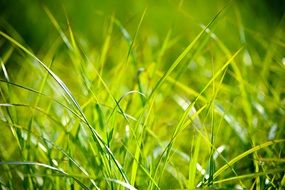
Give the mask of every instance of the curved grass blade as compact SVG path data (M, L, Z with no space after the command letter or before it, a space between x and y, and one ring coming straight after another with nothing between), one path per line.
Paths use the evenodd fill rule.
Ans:
M201 91L199 95L195 98L195 100L191 103L183 114L178 123L173 134L173 136L171 140L168 145L165 149L162 154L155 170L154 175L155 176L157 175L159 163L161 162L164 155L165 153L166 159L167 160L168 160L170 155L170 151L177 136L183 129L186 125L185 125L185 120L186 118L189 114L192 108L198 100L200 97L208 88L213 82L228 66L240 52L243 48L243 47L238 50L235 53L223 66L223 67L219 69L205 86ZM192 123L193 119L208 105L205 104L201 109L200 107L200 111L197 111L188 122L186 122L188 124ZM166 167L166 163L165 161L163 168L165 168Z
M106 145L104 141L97 131L91 126L77 101L63 81L52 71L36 56L30 51L11 37L3 32L1 31L0 30L0 35L2 36L18 47L26 53L37 61L50 75L60 86L77 109L80 113L83 118L86 122L86 124L90 130L92 134L92 136L95 142L97 142L101 149L106 151L106 152L111 158L115 164L124 179L128 184L129 182L127 176L124 171L121 165L116 159L114 155L107 145Z
M203 35L204 34L206 33L207 28L209 28L211 26L221 13L223 9L219 11L209 23L206 27L206 28L201 31L194 39L184 50L173 63L167 71L160 79L156 84L151 93L149 96L149 99L151 99L156 91L157 91L168 77L181 62L192 49L194 46Z
M136 188L135 188L129 184L126 183L122 181L115 179L111 179L107 178L106 180L112 182L113 182L122 186L130 190L136 190Z
M269 174L280 173L284 172L285 170L285 168L281 168L281 169L268 170L264 172L259 172L248 174L241 175L233 177L223 179L219 180L213 182L213 184L218 184L225 183L238 180L250 178L253 178L261 176L265 176Z
M69 107L62 103L47 95L41 92L28 87L26 87L22 85L11 82L10 82L0 79L0 82L6 83L10 85L12 85L19 88L35 93L45 97L53 101L61 106L72 113L74 115L80 120L85 123L87 122L77 113Z
M48 118L59 126L62 126L62 123L54 118L48 113L44 110L39 107L33 106L27 104L13 103L0 103L0 107L23 107L38 111L43 114L47 116ZM64 130L65 131L66 131L65 127Z
M285 139L279 139L281 140L277 140L269 141L260 145L258 145L252 148L237 156L227 163L214 173L213 178L215 179L217 177L227 169L231 167L231 166L245 157L262 149L274 144L280 143L284 143L285 141Z
M0 82L7 83L7 84L15 86L31 92L36 93L42 95L46 95L38 91L28 87L26 87L22 85L17 84L9 81L0 79Z
M46 143L50 145L57 150L67 157L81 172L88 177L90 177L90 176L86 169L81 166L76 160L72 158L72 156L68 153L61 147L57 145L48 139L40 135L38 135L21 126L15 124L9 123L5 123L8 125L13 125L15 127L28 133L31 133L35 138L43 140ZM95 187L97 189L99 189L96 184L95 182L91 177L90 179L92 183Z
M27 165L43 167L54 171L64 175L64 176L73 178L83 189L87 190L90 189L81 182L81 181L74 177L75 176L70 175L61 169L59 169L55 167L45 164L37 162L25 162L19 161L16 161L12 162L0 162L0 165Z
M206 97L205 97L201 95L195 90L186 85L181 82L176 80L170 76L165 80L171 84L175 85L177 87L185 92L189 95L196 97L200 95L199 101L200 100L202 101L200 102L207 103L207 101ZM163 75L162 72L158 71L156 71L156 74L160 77L164 76Z
M113 114L116 110L117 107L120 106L120 102L126 97L130 95L138 93L136 94L140 95L142 98L146 99L146 98L145 94L144 94L139 91L133 90L134 91L130 91L126 92L123 96L121 96L117 102L117 105L115 106L110 114L109 118L106 120L110 120L110 118L111 118ZM127 115L125 112L126 116L127 116Z

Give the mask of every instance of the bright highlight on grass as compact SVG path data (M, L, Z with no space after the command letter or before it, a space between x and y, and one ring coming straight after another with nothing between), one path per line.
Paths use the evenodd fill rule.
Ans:
M116 2L105 3L85 2L77 6L70 2L55 10L52 4L34 4L27 8L27 15L34 15L31 21L42 20L41 26L26 26L26 29L20 29L13 24L11 14L4 12L0 24L0 189L189 189L285 189L285 183L285 98L284 41L285 17L271 17L275 22L266 22L266 16L256 19L252 19L254 15L250 10L251 4L232 1L209 2L208 7L202 1L156 2L142 2L134 4L129 2L130 9L124 5L112 7ZM265 10L266 6L264 2L258 5L256 9ZM36 38L42 34L46 35L39 44ZM78 22L79 17L88 19Z

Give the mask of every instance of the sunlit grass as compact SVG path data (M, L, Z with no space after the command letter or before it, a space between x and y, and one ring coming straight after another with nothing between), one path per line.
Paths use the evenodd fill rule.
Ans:
M204 22L195 20L180 1L177 7L174 23L162 36L152 34L147 27L157 23L152 23L149 19L152 9L146 6L131 22L131 29L115 13L111 15L97 14L105 23L101 31L101 43L95 45L77 33L73 28L72 15L68 15L68 11L62 11L64 18L64 24L58 20L57 15L46 6L41 7L57 35L46 39L46 43L37 51L32 50L18 32L7 21L1 20L0 47L1 77L0 82L0 189L160 189L193 189L197 188L230 189L281 189L285 187L284 164L284 115L285 111L284 88L284 41L282 37L284 33L284 19L274 28L271 36L246 25L239 6L232 2L226 3ZM188 20L189 35L178 31L183 19Z

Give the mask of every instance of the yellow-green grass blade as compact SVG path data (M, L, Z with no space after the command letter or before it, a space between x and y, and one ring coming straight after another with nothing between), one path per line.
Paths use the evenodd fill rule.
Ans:
M209 23L206 27L206 29L202 30L193 40L184 50L177 58L170 67L159 80L156 84L151 93L149 96L149 99L151 99L156 91L158 90L168 77L175 69L181 62L197 43L199 40L203 35L206 31L207 28L211 26L221 13L222 11L221 9Z
M0 162L0 166L3 165L15 165L17 166L21 165L42 167L59 173L64 175L64 176L73 178L80 186L82 188L86 190L90 189L83 183L78 179L67 173L61 169L59 169L55 167L51 166L47 164L36 162L30 162L26 161L28 162L20 161L14 161L12 162Z
M163 171L166 166L167 160L169 159L170 153L170 149L172 148L174 141L179 133L181 132L185 125L185 120L192 108L200 97L208 88L213 82L228 66L240 52L242 49L241 47L240 49L236 51L234 55L232 56L231 57L213 76L210 80L201 91L200 93L195 99L188 107L186 111L184 112L182 117L180 119L176 127L172 137L171 140L168 145L165 149L162 154L155 170L154 175L155 176L157 175L158 167L159 166L161 161L162 161L162 157L166 154L166 161L164 162ZM198 111L197 111L190 120L190 124L196 116L201 112ZM204 107L200 108L201 111L207 106L205 104Z
M213 184L220 184L227 183L235 181L239 181L245 179L250 179L262 176L265 176L269 174L281 173L284 172L285 168L281 168L277 169L269 170L262 172L258 172L247 174L240 175L233 177L226 178L214 181Z
M11 37L1 31L0 30L0 35L2 36L18 47L26 53L37 61L52 77L60 86L64 91L68 97L80 113L83 118L86 122L86 123L92 134L94 139L99 145L102 149L106 151L106 152L112 159L122 176L127 183L128 183L128 179L122 167L115 157L111 150L106 145L104 141L98 133L93 128L89 123L79 104L68 88L62 80L52 71L36 56L30 51Z
M198 134L195 141L195 144L193 140L192 143L193 147L194 146L194 155L193 153L191 158L190 156L189 170L188 183L188 189L195 189L196 185L195 187L196 170L196 166L198 162L199 156L200 147L201 143L201 136ZM194 143L195 145L193 145Z
M42 7L44 8L44 10L48 16L50 20L59 33L62 39L66 45L69 49L72 49L72 45L70 44L69 40L63 31L55 18L48 8L46 6Z
M216 171L213 176L215 180L215 178L216 178L226 170L231 167L233 167L231 166L245 157L253 153L257 152L257 151L265 148L271 145L273 145L279 143L284 143L285 141L285 139L281 139L279 140L275 140L266 142L260 145L255 146L252 148L240 154L231 160L223 166Z
M59 152L66 156L79 170L83 172L85 176L90 177L90 176L87 171L84 167L80 165L80 163L75 160L72 156L61 147L57 145L53 142L46 138L41 135L38 135L34 133L29 131L23 127L22 126L10 123L4 123L8 126L12 125L17 128L25 132L30 133L34 136L32 137L41 140L47 144L50 145Z

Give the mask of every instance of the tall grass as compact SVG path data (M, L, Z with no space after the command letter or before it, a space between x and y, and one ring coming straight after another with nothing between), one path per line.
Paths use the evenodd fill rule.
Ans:
M273 29L261 21L256 21L269 31L260 31L247 25L239 5L232 1L218 8L215 14L209 14L207 22L195 20L187 9L188 3L181 1L173 17L173 25L162 35L154 35L147 29L153 24L159 24L149 19L153 10L151 6L146 7L128 23L121 20L115 13L111 15L98 14L97 17L105 21L101 34L102 38L100 44L93 44L73 29L72 17L66 9L62 11L63 23L48 6L41 7L53 28L53 34L40 49L32 50L27 44L26 40L6 20L1 20L0 47L1 76L0 83L0 189L197 189L283 189L285 185L284 145L285 141L284 132L284 78L284 18ZM183 20L187 20L189 34L179 33ZM270 35L265 34L272 31Z

